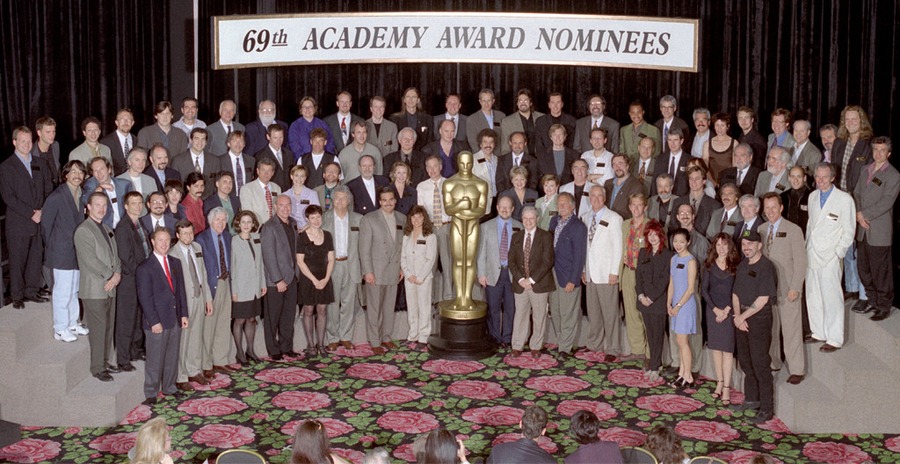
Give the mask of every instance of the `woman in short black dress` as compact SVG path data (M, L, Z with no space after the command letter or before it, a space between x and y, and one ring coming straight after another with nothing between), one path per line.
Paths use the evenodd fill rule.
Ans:
M701 273L701 293L706 303L706 311L708 347L712 354L717 380L717 385L713 397L717 399L721 396L723 405L730 405L730 388L734 362L735 340L735 328L732 316L732 290L735 272L740 258L732 237L725 233L720 233L714 239Z
M300 233L297 240L297 261L301 274L299 281L299 298L305 334L308 342L307 355L311 356L318 353L326 356L325 343L325 336L327 316L327 305L335 300L331 278L335 261L333 239L329 232L322 230L322 209L317 205L310 205L305 212L308 226L306 230Z

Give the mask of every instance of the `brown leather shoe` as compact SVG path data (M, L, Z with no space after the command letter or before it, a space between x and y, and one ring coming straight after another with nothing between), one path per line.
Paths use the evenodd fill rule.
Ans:
M331 343L326 346L327 351L333 352L333 351L337 350L337 349L339 345L338 343Z
M616 356L615 356L611 354L604 354L604 362L612 362L616 361Z
M381 346L377 346L379 347L373 347L372 350L375 355L381 355L385 354L387 350L383 347Z
M387 349L396 349L397 347L397 345L391 341L387 341L382 344L383 347Z
M796 385L800 383L805 379L805 375L798 375L794 374L796 375L792 375L787 379L787 383L791 384Z
M540 350L531 350L531 356L534 358L540 358L541 356L541 354Z
M222 373L227 375L236 372L236 370L225 365L220 366L216 365L213 366L213 371Z
M343 340L341 342L340 340L340 345L344 347L346 349L351 350L355 348L354 344L352 342Z
M196 390L187 382L178 382L177 384L176 382L176 386L180 391L190 392Z
M516 358L522 355L522 351L520 350L512 349L511 352L511 357Z
M841 348L833 346L827 343L826 343L820 347L820 351L824 352L829 353L836 351Z
M196 383L200 385L207 385L210 383L205 376L201 373L201 374L194 376L188 377L188 381Z
M203 371L203 375L206 379L211 380L215 379L215 373L213 369L208 369L210 370L205 370Z

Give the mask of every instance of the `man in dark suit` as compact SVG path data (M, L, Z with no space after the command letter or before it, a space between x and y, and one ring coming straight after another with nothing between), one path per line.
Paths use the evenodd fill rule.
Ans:
M559 179L558 184L561 185L574 181L570 167L573 162L580 158L580 154L569 146L571 143L566 135L572 133L562 124L554 124L548 128L549 136L549 145L544 148L539 148L537 155L537 173L529 173L529 177L535 179L535 185L539 184L544 175L551 174L555 174ZM538 120L539 123L550 120L549 116ZM559 157L561 153L561 164Z
M313 129L310 133L310 138L311 152L304 154L295 154L300 156L298 165L300 164L307 168L307 175L306 187L313 189L325 183L324 176L325 166L338 160L336 155L325 151L327 137L327 133L321 129Z
M341 91L336 97L337 112L328 116L323 119L330 129L331 133L333 137L335 153L339 153L346 146L352 143L351 134L353 123L357 121L365 121L363 117L350 113L352 106L352 95L346 91Z
M538 464L555 464L557 460L537 444L537 439L546 433L547 414L540 406L532 405L526 409L520 422L522 429L522 438L515 441L501 444L494 446L490 455L487 460L487 464L517 464L521 463Z
M214 194L206 198L203 205L203 213L206 218L210 211L217 207L221 207L226 210L227 218L233 219L236 214L241 211L241 205L239 197L234 193L234 183L233 176L230 172L222 171L217 174L215 182L215 189ZM231 221L226 221L230 232L234 232L230 224Z
M421 150L434 138L432 131L433 118L422 111L419 91L414 87L409 87L404 92L402 101L404 109L391 115L389 119L396 124L399 130L409 127L413 129L417 135L415 146L416 149Z
M628 157L623 154L615 154L612 159L612 167L615 174L614 178L607 180L604 186L609 207L618 214L625 220L633 218L629 207L630 197L636 193L642 193L646 194L643 183L630 174L629 163Z
M267 290L265 300L264 334L267 351L273 360L281 360L285 354L293 355L294 329L294 321L296 314L298 291L296 281L298 270L296 256L297 223L291 216L291 198L286 195L279 195L275 201L275 215L261 226L260 236ZM311 347L314 342L308 341Z
M432 142L425 146L422 151L426 156L431 155L435 155L440 157L442 161L442 168L441 175L446 178L452 177L457 171L457 156L463 149L461 143L454 139L454 134L455 128L452 120L447 119L440 121L439 130L439 137L438 141Z
M377 209L377 202L378 196L377 192L390 183L389 179L374 174L374 159L369 155L364 155L359 161L359 170L361 175L349 181L346 185L353 195L354 212L365 215Z
M246 147L242 146L248 153L255 153L264 148L267 142L268 127L273 124L277 124L284 128L286 134L288 130L288 125L283 121L276 119L277 110L275 103L270 100L264 100L259 103L258 110L258 119L246 125L246 131L241 133L245 135L245 140ZM285 145L289 145L289 139L286 135ZM239 131L237 127L232 133ZM228 141L226 136L226 146Z
M168 149L160 144L154 144L149 150L149 164L143 172L154 180L158 191L164 191L165 183L168 180L182 180L181 174L176 170L169 167L170 153Z
M254 178L255 168L255 159L245 152L245 138L243 133L239 131L234 131L226 138L226 145L229 149L227 153L220 158L220 169L231 173L234 180L234 191L239 195L242 187Z
M680 128L683 134L683 146L692 147L692 140L689 127L685 121L679 117L675 116L677 109L677 101L675 97L671 95L666 95L661 98L659 103L662 117L654 123L662 136L661 141L667 140L668 134L673 128ZM669 153L669 145L663 142L661 154L667 156Z
M410 128L405 128L398 133L398 140L400 149L385 156L383 160L383 167L388 173L396 161L402 161L409 165L412 171L409 176L410 184L414 186L427 178L425 167L426 154L414 148L417 136L414 130Z
M735 185L731 183L726 183L721 186L719 190L719 196L722 203L721 207L712 212L709 224L706 230L706 237L712 242L718 233L725 233L733 236L735 227L740 217L738 210L738 199L740 195L739 191Z
M134 124L134 119L132 111L128 108L121 108L117 111L115 122L116 130L108 134L99 140L100 144L107 146L109 148L113 166L113 171L115 176L120 175L128 170L127 158L130 150L136 146L136 137L129 132Z
M604 147L611 152L615 152L619 150L620 142L619 143L620 123L604 114L606 105L606 99L598 94L594 94L589 97L588 108L589 106L589 114L579 119L576 123L576 129L573 148L578 152L582 153L593 148L590 142L591 132L594 128L602 128L607 130L608 137Z
M698 231L702 236L706 234L714 211L723 206L722 204L704 193L706 174L703 169L697 166L692 166L688 171L688 180L690 189L687 194L678 198L673 206L676 210L680 205L685 204L691 205L695 215L694 222L694 229Z
M656 170L657 160L653 155L655 149L654 145L655 143L652 138L643 138L639 144L638 150L639 156L637 160L632 164L631 171L631 175L640 181L644 185L645 193L655 192L655 184L653 174Z
M575 214L575 199L571 194L564 192L559 194L557 201L558 215L552 218L548 230L554 234L554 266L555 286L554 291L550 296L550 304L554 315L553 324L559 345L559 356L564 358L570 355L573 350L581 315L580 309L582 278L587 251L587 228Z
M789 172L789 180L791 189L781 194L782 202L784 206L784 217L801 228L805 238L809 214L808 201L811 190L807 182L807 177L804 169L802 167L793 167Z
M742 144L746 144L752 148L752 160L751 164L758 169L762 170L766 168L766 160L767 150L766 140L756 128L757 118L755 110L747 106L740 106L737 112L737 120L742 132L738 140Z
M271 125L267 137L269 142L267 146L255 154L255 158L257 162L263 159L269 159L273 161L275 166L275 171L271 181L278 185L281 189L284 192L291 188L293 184L290 174L291 169L295 164L294 154L284 145L285 135L285 131L279 125Z
M435 141L439 141L441 137L440 130L440 126L444 120L449 120L453 121L455 126L453 139L458 143L462 150L470 151L471 147L467 141L467 116L460 114L461 104L460 95L452 93L446 97L445 102L446 113L438 115L433 117L433 128L435 136Z
M747 230L757 230L759 225L766 221L759 214L761 204L759 197L752 195L744 195L740 198L738 203L741 214L741 219L735 223L733 237L737 246L740 246L742 233Z
M733 149L733 160L734 166L722 170L720 174L719 184L724 185L730 183L736 185L742 194L754 194L758 178L761 171L758 167L752 165L753 157L753 150L751 146L746 143L741 143Z
M146 237L150 236L154 229L161 226L166 228L171 231L171 235L174 235L175 219L168 210L167 206L167 202L164 192L158 191L150 194L145 205L149 213L139 218L139 225L143 228L143 232Z
M181 329L188 327L189 322L181 261L168 255L172 237L165 228L159 228L154 231L151 237L154 252L136 269L137 296L143 309L143 327L145 335L147 356L145 365L144 404L151 405L156 404L159 391L166 395L173 395L177 398L184 394L178 391L176 385L179 357Z
M532 206L525 206L522 211L522 222L524 230L513 234L509 252L509 270L511 274L516 310L512 333L511 354L514 358L522 354L529 330L533 326L531 338L529 342L532 357L539 358L544 342L549 295L555 288L552 272L554 258L553 247L553 235L537 227L538 211Z
M549 112L535 122L535 155L539 158L550 151L553 144L551 137L552 126L557 125L562 125L565 129L565 133L568 137L565 140L565 147L572 148L575 139L576 123L575 117L570 114L563 112L564 103L560 92L551 92L548 96L548 104Z
M49 300L40 295L43 249L40 232L41 212L44 201L53 188L50 169L47 159L32 156L32 131L24 126L15 129L12 136L15 152L0 165L0 194L6 206L6 237L9 247L10 295L15 309L24 309L24 300L42 303Z
M514 132L510 134L508 145L511 151L497 158L496 182L496 186L498 194L512 188L510 174L510 170L514 167L521 166L526 168L529 174L526 186L528 188L534 189L539 179L537 179L537 171L538 163L537 159L526 151L527 143L527 139L524 132Z
M32 154L34 156L46 159L50 170L50 176L54 186L64 181L59 178L60 164L60 150L59 143L55 140L56 134L56 120L45 115L44 117L38 118L35 124L35 128L37 139L33 145Z
M473 149L480 146L479 134L486 129L490 129L496 132L498 139L502 137L500 130L500 126L502 119L506 117L505 113L493 109L495 98L494 93L491 89L485 88L479 92L479 102L481 109L470 115L467 119L466 135L469 146Z
M687 175L687 165L691 155L683 151L683 133L677 128L671 130L668 135L667 143L669 150L669 155L666 157L660 157L656 164L656 169L654 173L654 178L663 173L668 173L673 179L673 194L680 197L686 195L689 191ZM657 192L651 192L653 195Z
M193 172L198 172L203 175L204 183L204 191L201 198L205 198L213 194L214 188L215 176L220 170L220 157L206 150L208 138L208 131L204 128L193 128L190 134L190 147L186 150L174 156L171 162L172 168L179 172L182 179L187 179L188 175Z
M141 322L142 318L136 290L136 268L149 257L151 248L149 237L139 223L140 214L143 208L143 199L139 192L128 192L124 198L126 216L119 222L114 231L121 265L121 281L117 289L116 301L115 336L116 355L118 368L127 372L135 369L131 362L139 358L139 354L143 351L144 339Z
M209 380L215 379L215 371L226 375L236 371L228 366L229 360L228 355L232 347L231 320L231 235L226 229L227 212L224 208L218 207L212 209L207 216L209 227L196 237L196 242L200 244L207 273L207 284L213 298L213 312L204 322L203 337L204 349L208 351L204 356L203 375Z
M246 133L244 125L234 120L235 119L237 107L233 100L227 99L221 102L219 106L219 111L220 119L207 126L209 137L207 148L209 152L216 156L220 156L226 152L227 148L225 144L227 135L234 131L239 130Z

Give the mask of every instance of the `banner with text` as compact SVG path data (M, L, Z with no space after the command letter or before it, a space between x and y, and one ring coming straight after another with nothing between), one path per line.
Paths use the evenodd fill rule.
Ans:
M515 13L436 12L374 13L286 15L213 16L214 69L293 65L355 63L512 63L622 67L697 72L698 20L673 18Z

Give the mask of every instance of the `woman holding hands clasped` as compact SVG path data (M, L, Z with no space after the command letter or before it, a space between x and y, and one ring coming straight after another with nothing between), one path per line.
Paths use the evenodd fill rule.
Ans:
M732 290L737 266L740 261L740 257L730 234L720 233L714 239L703 267L701 282L701 293L706 303L706 310L708 345L713 357L717 381L716 389L712 396L716 399L721 398L724 406L730 405L730 390L734 361L735 339L732 305Z
M432 222L428 218L427 212L421 205L416 205L410 210L404 230L400 263L402 272L405 277L404 281L409 327L408 339L410 349L414 350L425 349L431 330L431 304L433 273L437 252L437 239L433 232Z
M671 318L670 329L675 335L681 360L678 377L669 384L674 387L695 387L692 371L692 355L689 344L689 335L696 333L697 319L696 300L694 296L698 270L697 262L688 249L690 242L690 232L683 228L679 228L672 233L672 244L676 255L672 257L670 267L670 277L667 298L667 312Z

